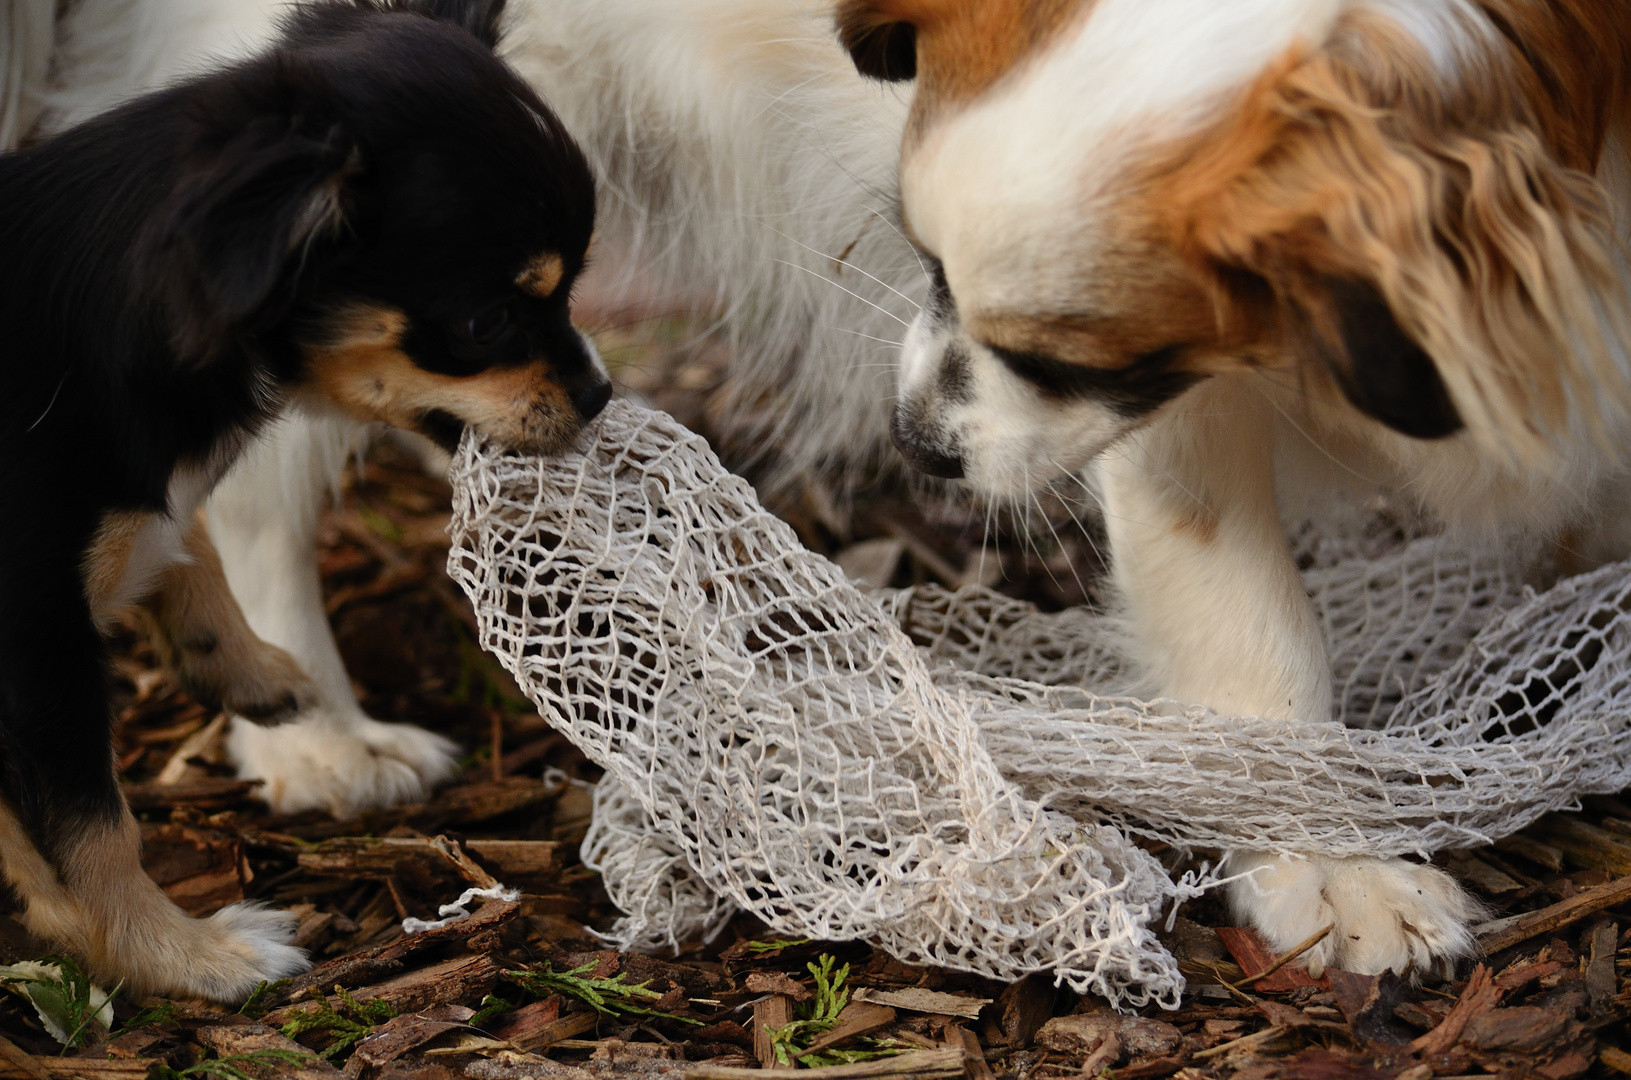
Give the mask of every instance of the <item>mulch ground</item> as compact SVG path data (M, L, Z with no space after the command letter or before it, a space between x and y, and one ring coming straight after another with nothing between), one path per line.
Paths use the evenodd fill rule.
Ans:
M1480 1076L1566 1078L1631 1072L1631 804L1594 799L1582 814L1556 815L1495 847L1442 859L1493 911L1484 960L1447 981L1419 984L1332 971L1316 981L1236 927L1215 899L1190 905L1167 938L1191 982L1181 1010L1120 1017L1037 976L1010 986L944 970L908 966L863 943L786 942L742 916L719 939L664 956L618 954L594 936L617 915L578 856L596 770L532 711L503 672L475 646L471 613L443 574L448 488L387 447L349 479L344 502L323 519L321 567L334 627L363 704L374 717L427 725L468 748L461 778L426 802L339 822L324 815L272 816L221 759L218 714L182 695L160 669L138 626L121 633L115 689L118 761L143 827L147 870L180 905L199 916L248 897L299 912L299 940L318 964L311 973L267 989L238 1011L188 1002L117 1000L112 1032L88 1029L82 1047L63 1051L20 997L0 994L0 1077L273 1076L556 1077L655 1076L731 1080L742 1070L785 1069L770 1033L814 1014L795 1044L839 1063L833 1076L1041 1080L1059 1077L1405 1078ZM996 527L958 512L932 511L889 484L841 500L814 481L774 502L811 545L879 583L986 580L1052 608L1094 599L1092 543L1034 520ZM523 891L518 903L493 901L445 929L405 936L400 925L495 879ZM668 393L673 370L627 369L624 380L708 432L707 408ZM0 961L13 962L50 951L0 915ZM825 956L848 968L840 1000L811 973ZM691 386L706 386L718 353L690 351Z

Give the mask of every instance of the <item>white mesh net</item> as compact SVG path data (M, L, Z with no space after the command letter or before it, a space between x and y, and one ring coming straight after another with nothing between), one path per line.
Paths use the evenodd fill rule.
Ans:
M482 639L548 719L606 771L584 854L626 916L618 930L626 946L656 946L696 938L744 907L785 935L874 941L898 957L1011 979L1040 970L1123 1005L1176 1002L1183 980L1151 929L1159 913L1207 884L1190 876L1175 882L1128 832L1190 847L1277 850L1335 855L1421 853L1488 842L1588 793L1619 791L1631 782L1631 572L1620 564L1536 592L1525 585L1529 552L1455 549L1436 539L1304 532L1297 546L1328 637L1345 726L1224 717L1201 708L1094 694L1117 686L1128 666L1114 620L1083 610L1050 615L981 588L866 594L799 542L697 438L667 416L614 402L585 453L548 461L505 454L467 438L454 463L455 508L449 570L475 604Z

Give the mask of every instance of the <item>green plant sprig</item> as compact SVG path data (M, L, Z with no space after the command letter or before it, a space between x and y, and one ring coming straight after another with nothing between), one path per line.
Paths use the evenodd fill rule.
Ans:
M807 938L799 939L775 939L768 941L753 940L746 943L745 947L747 951L756 954L762 954L810 944L813 939Z
M809 1051L809 1046L834 1028L850 997L850 990L845 984L851 969L847 963L834 971L835 957L824 953L818 961L806 965L816 984L816 991L812 1001L795 1005L795 1019L782 1027L766 1029L779 1063L789 1066L824 1067L877 1059L902 1053L891 1040L857 1039L858 1047L846 1049L831 1048L817 1052Z
M345 1052L372 1032L374 1028L396 1016L396 1010L383 1000L358 1001L343 987L336 986L336 994L341 1000L338 1008L325 996L320 995L313 1008L297 1014L281 1028L282 1035L292 1039L308 1032L326 1030L336 1036L321 1052L322 1057L332 1059Z
M278 1049L262 1049L231 1056L206 1060L179 1070L160 1064L151 1074L151 1080L195 1080L202 1077L221 1077L227 1080L258 1080L257 1076L247 1069L274 1069L284 1072L313 1063L317 1059L314 1054Z
M584 977L597 965L590 963L563 973L553 971L548 965L541 971L517 970L504 972L505 977L540 999L556 992L573 997L588 1004L602 1014L614 1016L644 1016L671 1020L701 1027L703 1021L649 1008L637 1002L660 999L663 995L648 988L650 979L637 985L626 982L626 973L620 972L612 978L598 978Z

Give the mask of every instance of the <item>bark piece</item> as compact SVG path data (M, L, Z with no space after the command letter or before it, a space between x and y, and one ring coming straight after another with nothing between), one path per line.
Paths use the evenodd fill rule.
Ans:
M1555 961L1547 961L1527 964L1517 967L1510 967L1495 980L1497 988L1503 997L1509 996L1530 983L1564 971L1565 965Z
M227 830L200 828L178 823L142 829L142 864L145 871L176 904L195 917L208 916L226 905L244 900L244 887L252 877L239 838Z
M1493 921L1474 928L1480 944L1486 954L1492 954L1631 899L1631 874L1583 891L1568 899L1537 911Z
M399 1013L409 1013L444 1004L474 1005L494 989L502 969L486 955L467 954L403 974L382 983L357 989L353 994L360 1000L383 999ZM310 1007L303 1001L269 1012L264 1019L267 1024L280 1027ZM310 989L319 993L325 988L317 986Z
M859 987L851 1000L886 1005L899 1010L934 1015L953 1016L971 1020L978 1019L984 1007L992 1003L992 999L970 997L918 988L912 988L890 991ZM1046 1020L1045 1016L1036 1023L1037 1028Z
M126 799L132 810L138 811L170 808L178 806L190 806L202 809L222 809L247 803L253 800L255 791L263 782L259 780L238 780L230 778L203 776L187 779L172 785L149 783L123 785Z
M0 1057L0 1080L37 1080L39 1073L30 1070L38 1068L54 1080L146 1080L154 1067L160 1063L157 1059L127 1059L99 1060L84 1058L42 1057L29 1055L30 1065L24 1066Z
M512 1043L519 1039L532 1034L560 1018L560 1010L563 1000L559 994L553 994L548 997L505 1014L505 1022L502 1026L492 1029L491 1034L496 1039Z
M539 1050L573 1038L596 1028L600 1020L600 1014L591 1011L563 1016L531 1031L509 1040L517 1049L527 1052Z
M451 866L482 887L489 887L493 876L472 862L476 874L467 873L458 858L451 857L438 841L456 850L457 845L443 837L389 837L381 838L343 837L330 840L298 855L300 867L317 876L385 880L393 876L401 859L418 859L435 866ZM477 841L465 841L463 849L493 868L500 880L552 878L560 872L560 845L552 841Z
M1509 1008L1494 1008L1470 1019L1463 1030L1461 1040L1469 1046L1486 1051L1500 1051L1535 1052L1546 1048L1563 1033L1568 1025L1565 1017L1548 1009L1528 1006Z
M782 972L751 972L746 978L744 984L749 993L760 994L772 993L785 995L796 1002L809 1000L814 996L811 990L792 977Z
M921 1051L871 1061L820 1069L821 1080L878 1080L897 1077L915 1080L950 1080L964 1075L964 1051L959 1049ZM684 1071L684 1080L762 1080L763 1070L698 1065Z
M36 1063L33 1057L4 1037L0 1035L0 1063L0 1067L9 1066L14 1068L18 1074L38 1080L49 1080L50 1075L42 1065Z
M1412 982L1392 972L1379 976L1367 976L1333 969L1328 972L1333 994L1354 1036L1363 1042L1378 1042L1397 1045L1410 1042L1413 1034L1395 1019L1395 1011L1413 990Z
M877 1004L852 1001L841 1011L833 1028L812 1042L806 1052L822 1052L849 1039L869 1034L895 1022L897 1014L893 1008Z
M1052 1018L1036 1034L1036 1045L1080 1059L1090 1054L1110 1035L1116 1035L1123 1048L1123 1057L1130 1059L1157 1057L1173 1054L1182 1046L1183 1036L1172 1024L1133 1016L1125 1016L1106 1009Z
M1615 967L1615 961L1619 935L1619 928L1617 923L1601 923L1587 932L1589 963L1584 971L1593 1015L1601 1015L1608 1011L1616 995L1618 985Z
M564 793L561 787L536 778L511 775L500 780L487 780L444 790L428 808L428 814L453 825L488 820L555 800Z
M794 1066L782 1064L777 1057L770 1034L771 1030L785 1026L793 1020L792 1000L785 995L773 994L753 1004L753 1020L754 1052L763 1070L791 1070Z
M1249 973L1266 972L1276 964L1278 958L1255 931L1249 928L1231 927L1218 927L1215 932L1246 975L1241 982L1250 982L1253 989L1261 993L1283 993L1307 986L1329 987L1329 979L1315 979L1301 966L1284 965L1259 981Z
M1563 864L1563 853L1560 849L1520 833L1494 841L1494 847L1498 850L1512 853L1554 872L1561 871Z
M1029 1046L1038 1032L1052 1016L1058 990L1046 975L1032 974L1014 983L1002 991L985 1029L988 1041L996 1042L1017 1049Z
M1500 994L1490 976L1488 967L1480 963L1474 970L1461 996L1439 1026L1414 1040L1409 1046L1423 1057L1448 1051L1460 1038L1468 1023L1494 1008Z
M1631 875L1631 845L1615 834L1574 818L1554 815L1543 820L1540 827L1548 841L1582 866L1606 871L1616 876Z
M407 1053L449 1031L465 1028L474 1011L464 1006L438 1006L415 1013L399 1015L384 1023L357 1044L347 1064L345 1072L349 1076L360 1075L365 1068L382 1068Z
M961 1049L965 1055L965 1073L967 1080L995 1080L994 1073L985 1059L983 1047L974 1033L959 1025L950 1025L946 1030L948 1048Z
M257 1050L279 1050L302 1055L305 1060L298 1066L278 1065L253 1066L238 1064L247 1074L258 1077L288 1077L301 1080L334 1080L342 1074L333 1066L308 1049L287 1038L272 1027L262 1024L209 1026L201 1028L193 1035L200 1044L214 1051L218 1058L234 1058Z

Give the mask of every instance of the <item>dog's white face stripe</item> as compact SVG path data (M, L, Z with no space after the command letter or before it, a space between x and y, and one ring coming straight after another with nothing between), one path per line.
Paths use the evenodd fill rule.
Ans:
M1326 38L1344 6L1335 0L1099 0L1085 19L976 102L931 126L902 159L902 195L908 221L919 240L943 262L961 307L1010 308L1026 303L1044 310L1069 304L1075 281L1037 274L1040 267L1079 263L1102 240L1091 227L1099 216L1093 205L1123 173L1127 155L1149 141L1177 138L1213 117L1231 92L1248 84L1267 64L1301 40L1315 45Z

